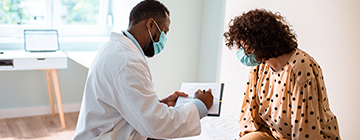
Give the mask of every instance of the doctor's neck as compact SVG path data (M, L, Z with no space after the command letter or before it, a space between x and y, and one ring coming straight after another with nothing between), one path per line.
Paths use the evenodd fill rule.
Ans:
M144 20L134 25L131 22L127 30L136 40L140 45L143 50L145 46L149 44L149 39L150 41L149 34L147 31L146 26L143 26L146 24L146 20Z

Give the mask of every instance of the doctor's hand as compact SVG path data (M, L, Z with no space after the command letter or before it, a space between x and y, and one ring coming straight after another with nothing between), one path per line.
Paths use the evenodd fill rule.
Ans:
M213 104L213 95L211 93L211 89L207 89L205 92L205 90L203 91L199 89L195 94L195 98L199 99L200 100L204 103L208 110Z
M174 107L177 99L179 96L187 97L189 95L184 93L185 92L176 91L174 92L163 99L159 101L162 103L164 103L168 105L169 106Z

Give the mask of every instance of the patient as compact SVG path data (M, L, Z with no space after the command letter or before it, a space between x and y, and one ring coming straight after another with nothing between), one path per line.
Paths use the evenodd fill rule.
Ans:
M275 13L262 9L255 9L236 17L229 22L229 31L224 33L226 40L226 44L229 49L235 48L238 50L236 54L241 63L247 66L252 66L249 73L248 80L241 109L239 124L240 129L239 140L294 139L294 140L311 139L330 139L335 140L340 139L339 130L336 116L330 110L327 94L321 67L309 54L299 48L295 34L286 21L279 13Z

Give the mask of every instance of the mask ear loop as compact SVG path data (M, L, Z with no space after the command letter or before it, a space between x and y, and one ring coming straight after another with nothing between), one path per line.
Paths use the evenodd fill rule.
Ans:
M152 37L152 35L149 29L148 30L149 34L152 41L155 42ZM161 33L162 32L157 24L155 20L154 21L156 26L160 32Z
M149 34L152 41L155 42L152 37L150 30L148 29Z
M155 24L160 32L161 33L162 32L157 24L155 20L154 19Z
M237 41L233 41L233 47L235 47L236 51L238 51L242 49L241 47L241 43L239 47L236 42Z

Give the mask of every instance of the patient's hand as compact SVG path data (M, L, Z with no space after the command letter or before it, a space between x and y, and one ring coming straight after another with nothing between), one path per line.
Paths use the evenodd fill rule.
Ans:
M187 97L189 95L184 93L185 92L176 91L174 92L163 99L159 101L162 103L163 103L167 104L170 108L170 106L173 107L175 106L176 101L179 96Z

